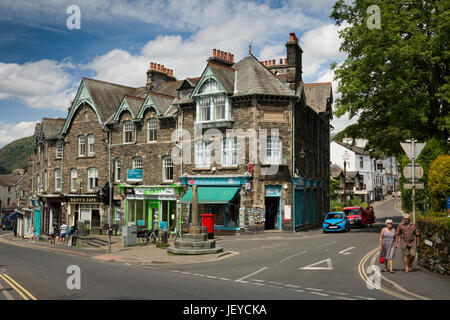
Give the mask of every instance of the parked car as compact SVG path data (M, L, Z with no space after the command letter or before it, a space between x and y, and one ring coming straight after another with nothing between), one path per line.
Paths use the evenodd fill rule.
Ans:
M349 221L344 212L329 212L325 217L323 223L323 231L324 233L329 232L336 232L340 231L343 232L347 232L350 230L350 226Z
M343 210L349 221L351 227L359 226L360 227L364 227L370 224L376 223L375 222L375 216L374 212L373 207L369 207L366 209L356 206L354 207L345 207Z
M1 222L1 226L3 230L7 229L9 230L13 229L13 226L11 222L8 218L8 216L4 216L3 218L2 216Z

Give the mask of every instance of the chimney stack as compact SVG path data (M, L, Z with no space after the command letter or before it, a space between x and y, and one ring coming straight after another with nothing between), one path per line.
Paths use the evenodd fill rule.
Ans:
M173 70L165 67L164 65L158 64L155 62L150 62L150 67L147 73L147 79L146 88L147 92L155 90L159 87L164 83L170 81L176 81L176 79L173 75Z
M298 43L298 39L294 32L290 32L290 40L286 42L286 47L287 57L285 61L287 66L286 71L286 82L292 90L296 91L299 85L302 80L302 54L303 52L301 48Z
M233 65L234 61L234 55L230 52L223 51L218 49L214 48L212 57L209 58L208 61L214 61L221 64L228 66L229 66Z

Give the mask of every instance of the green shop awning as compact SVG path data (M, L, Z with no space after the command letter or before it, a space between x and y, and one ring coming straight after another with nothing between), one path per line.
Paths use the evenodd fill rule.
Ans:
M236 193L239 189L239 187L198 187L198 203L207 204L222 204L230 202L234 197ZM180 202L192 202L192 186L182 198Z

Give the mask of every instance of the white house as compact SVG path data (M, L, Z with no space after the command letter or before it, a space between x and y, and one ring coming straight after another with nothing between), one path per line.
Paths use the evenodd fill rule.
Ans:
M368 151L364 150L366 140L357 139L354 146L351 138L345 138L343 142L335 141L331 142L330 147L330 162L343 168L345 163L347 171L358 171L363 177L363 190L355 191L355 195L358 194L366 201L373 201L395 190L398 185L398 173L395 161L395 157L389 157L385 159L377 159L371 158Z

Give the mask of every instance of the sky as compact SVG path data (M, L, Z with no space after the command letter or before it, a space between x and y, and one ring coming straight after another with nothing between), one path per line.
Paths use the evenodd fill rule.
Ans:
M250 45L253 54L261 60L285 58L286 54L285 44L291 31L296 33L303 51L303 81L307 83L332 81L335 99L338 84L330 67L333 62L340 63L346 58L345 53L339 51L341 41L337 32L343 27L337 27L329 17L335 0L287 0L283 1L259 0L168 0L164 1L122 0L28 0L1 0L0 5L0 148L15 139L33 135L35 123L46 117L65 117L83 76L130 86L144 86L150 62L156 62L174 70L174 76L179 79L200 76L214 48L233 53L237 62L246 56ZM332 134L340 131L356 119L334 117ZM79 7L80 19L79 28L69 28L75 21L72 5Z

